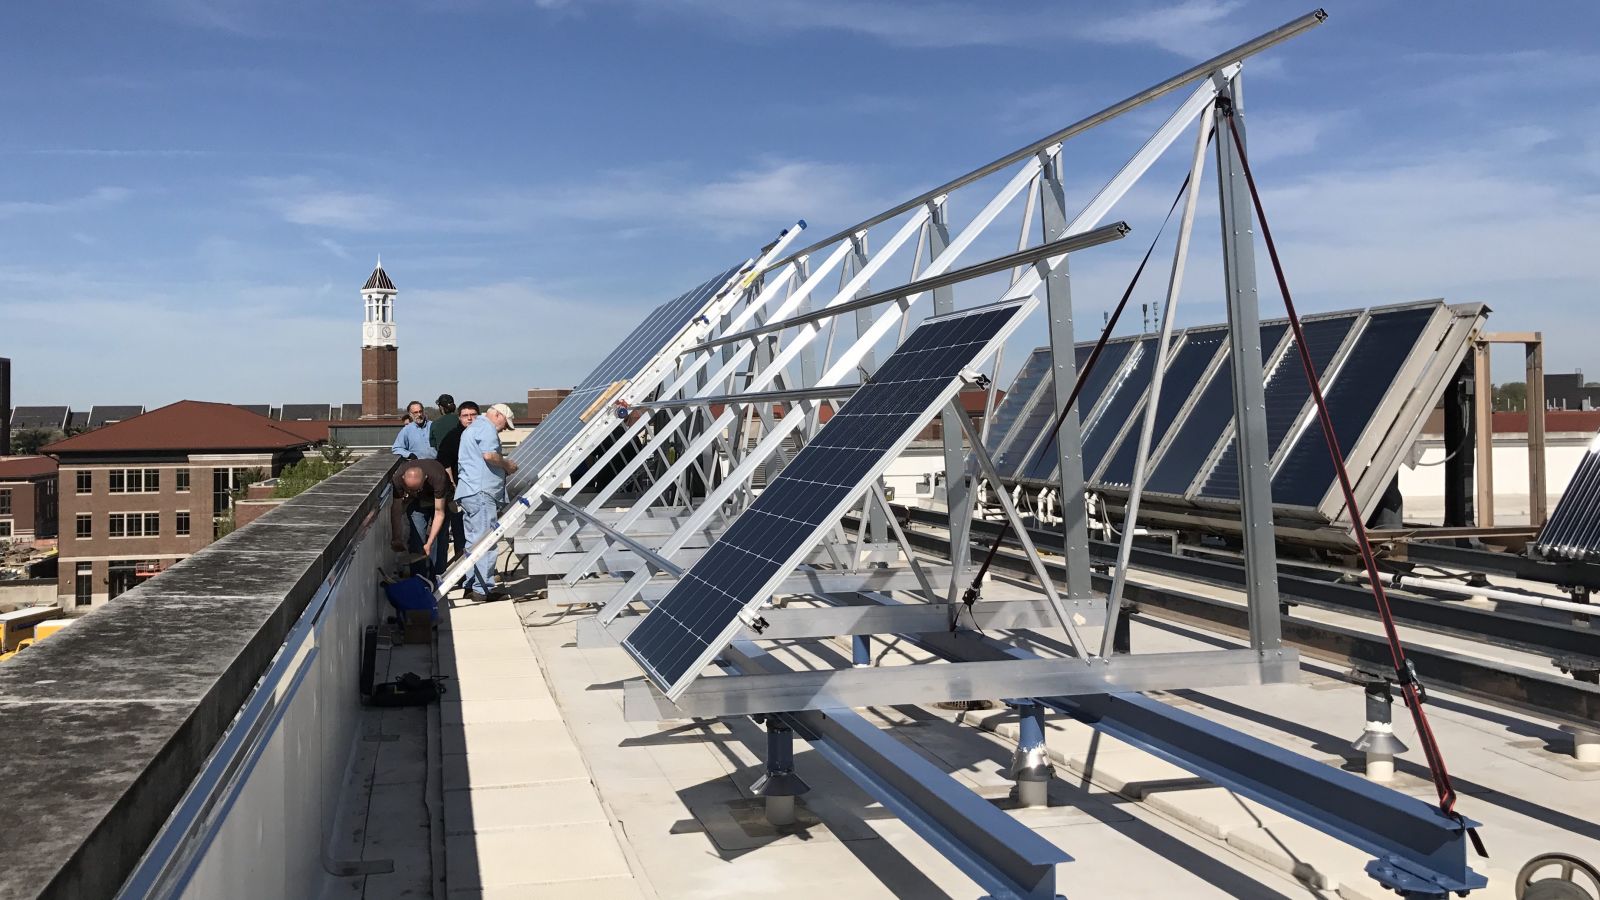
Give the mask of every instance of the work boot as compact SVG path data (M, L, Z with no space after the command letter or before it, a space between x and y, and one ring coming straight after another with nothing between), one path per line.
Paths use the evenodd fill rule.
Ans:
M467 591L465 599L472 603L482 603L489 602L495 598L488 594L475 591Z

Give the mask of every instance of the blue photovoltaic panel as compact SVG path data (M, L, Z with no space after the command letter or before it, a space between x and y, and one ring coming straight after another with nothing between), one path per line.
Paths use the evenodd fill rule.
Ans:
M1352 449L1395 380L1439 306L1431 305L1372 315L1324 394L1341 452L1348 453ZM1275 504L1316 508L1335 482L1335 474L1318 419L1313 418L1295 440L1273 477L1272 493Z
M1138 345L1137 341L1124 340L1107 343L1094 367L1086 376L1081 375L1093 349L1093 343L1077 344L1075 353L1076 367L1085 384L1078 397L1077 408L1080 421L1092 413L1107 387L1117 375L1127 356ZM1035 477L1056 480L1058 468L1058 433L1053 432L1036 454L1029 455L1026 462L1030 463L1024 472L1009 471L996 467L1003 478ZM1047 428L1055 422L1054 395L1049 393L1050 400L1047 420L1038 427ZM1038 436L1036 431L1029 440L1030 447ZM1053 375L1049 380L1050 390L1054 390ZM1036 476L1027 476L1026 472L1044 473ZM1093 471L1086 463L1085 472Z
M1030 303L1011 303L924 321L851 398L649 613L623 644L657 686L674 699L738 630L740 613L766 600L776 582L793 570L817 540L869 486L870 480L935 414L938 406L959 391L959 372L979 360L986 349Z
M1000 460L1001 455L1009 452L1019 435L1019 431L1014 427L1041 384L1050 377L1052 358L1049 348L1038 348L1033 351L1023 365L995 410L994 415L988 426L989 432L988 448L999 470L1005 472Z
M1185 494L1233 418L1231 359L1225 355L1169 443L1145 484L1147 493ZM1266 364L1287 329L1287 323L1262 325L1260 330L1262 364Z
M1577 560L1589 560L1600 558L1600 434L1593 440L1548 521L1541 530L1535 542L1535 550L1541 557Z
M1083 468L1085 473L1092 473L1099 468L1123 424L1129 417L1135 405L1148 392L1154 365L1156 338L1150 337L1137 342L1137 357L1118 380L1108 386L1104 405L1082 434ZM1022 476L1028 480L1043 481L1053 477L1057 468L1053 442L1049 455L1036 457ZM1108 362L1103 355L1101 364Z
M1189 397L1194 391L1228 336L1226 329L1191 330L1185 333L1182 345L1170 359L1164 374L1150 448L1158 447ZM1117 446L1105 468L1093 481L1110 486L1130 486L1144 416L1142 412L1132 420L1122 440Z
M522 493L539 477L543 470L582 430L586 422L580 417L614 382L634 379L666 348L667 344L695 319L743 266L730 269L655 309L569 394L555 408L511 454L520 467L509 483L512 496Z
M1267 374L1264 393L1268 436L1267 458L1271 459L1297 421L1310 396L1310 390L1296 343L1291 335L1290 342L1274 368ZM1329 365L1359 316L1353 314L1304 322L1302 326L1316 370L1325 381ZM1199 495L1208 499L1237 500L1239 496L1239 472L1236 437L1233 437L1212 469Z

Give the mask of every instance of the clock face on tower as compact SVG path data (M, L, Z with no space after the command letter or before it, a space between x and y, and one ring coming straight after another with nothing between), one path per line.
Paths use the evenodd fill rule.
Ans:
M389 326L384 326L382 329L382 336L385 338L391 338L393 335L393 328Z

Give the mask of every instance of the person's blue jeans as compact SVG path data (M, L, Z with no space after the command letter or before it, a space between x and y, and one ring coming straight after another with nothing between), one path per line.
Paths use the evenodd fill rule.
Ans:
M427 534L432 522L433 509L411 506L407 510L411 526L411 533L408 543L410 551L421 552L426 542ZM442 573L445 567L445 547L448 537L443 527L436 538L429 559L432 570L430 574L436 576Z
M449 541L453 548L455 557L464 554L467 545L464 528L463 513L459 511L452 512L447 509L445 531L448 532Z
M463 511L463 522L467 546L474 546L494 529L498 512L496 500L486 491L456 498ZM493 573L497 554L491 547L463 577L462 584L466 590L486 594L494 587Z

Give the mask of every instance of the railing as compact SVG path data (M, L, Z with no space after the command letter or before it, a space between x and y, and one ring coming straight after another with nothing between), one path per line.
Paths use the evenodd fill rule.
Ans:
M29 653L19 666L0 666L0 771L12 785L32 780L35 800L0 824L0 897L314 897L331 876L361 874L361 864L336 860L332 826L361 721L358 686L362 634L380 616L380 592L374 573L388 541L386 476L394 461L386 455L362 461L130 592ZM48 737L60 752L27 758L14 754L29 733ZM52 827L25 830L33 819ZM39 721L18 729L31 712Z

